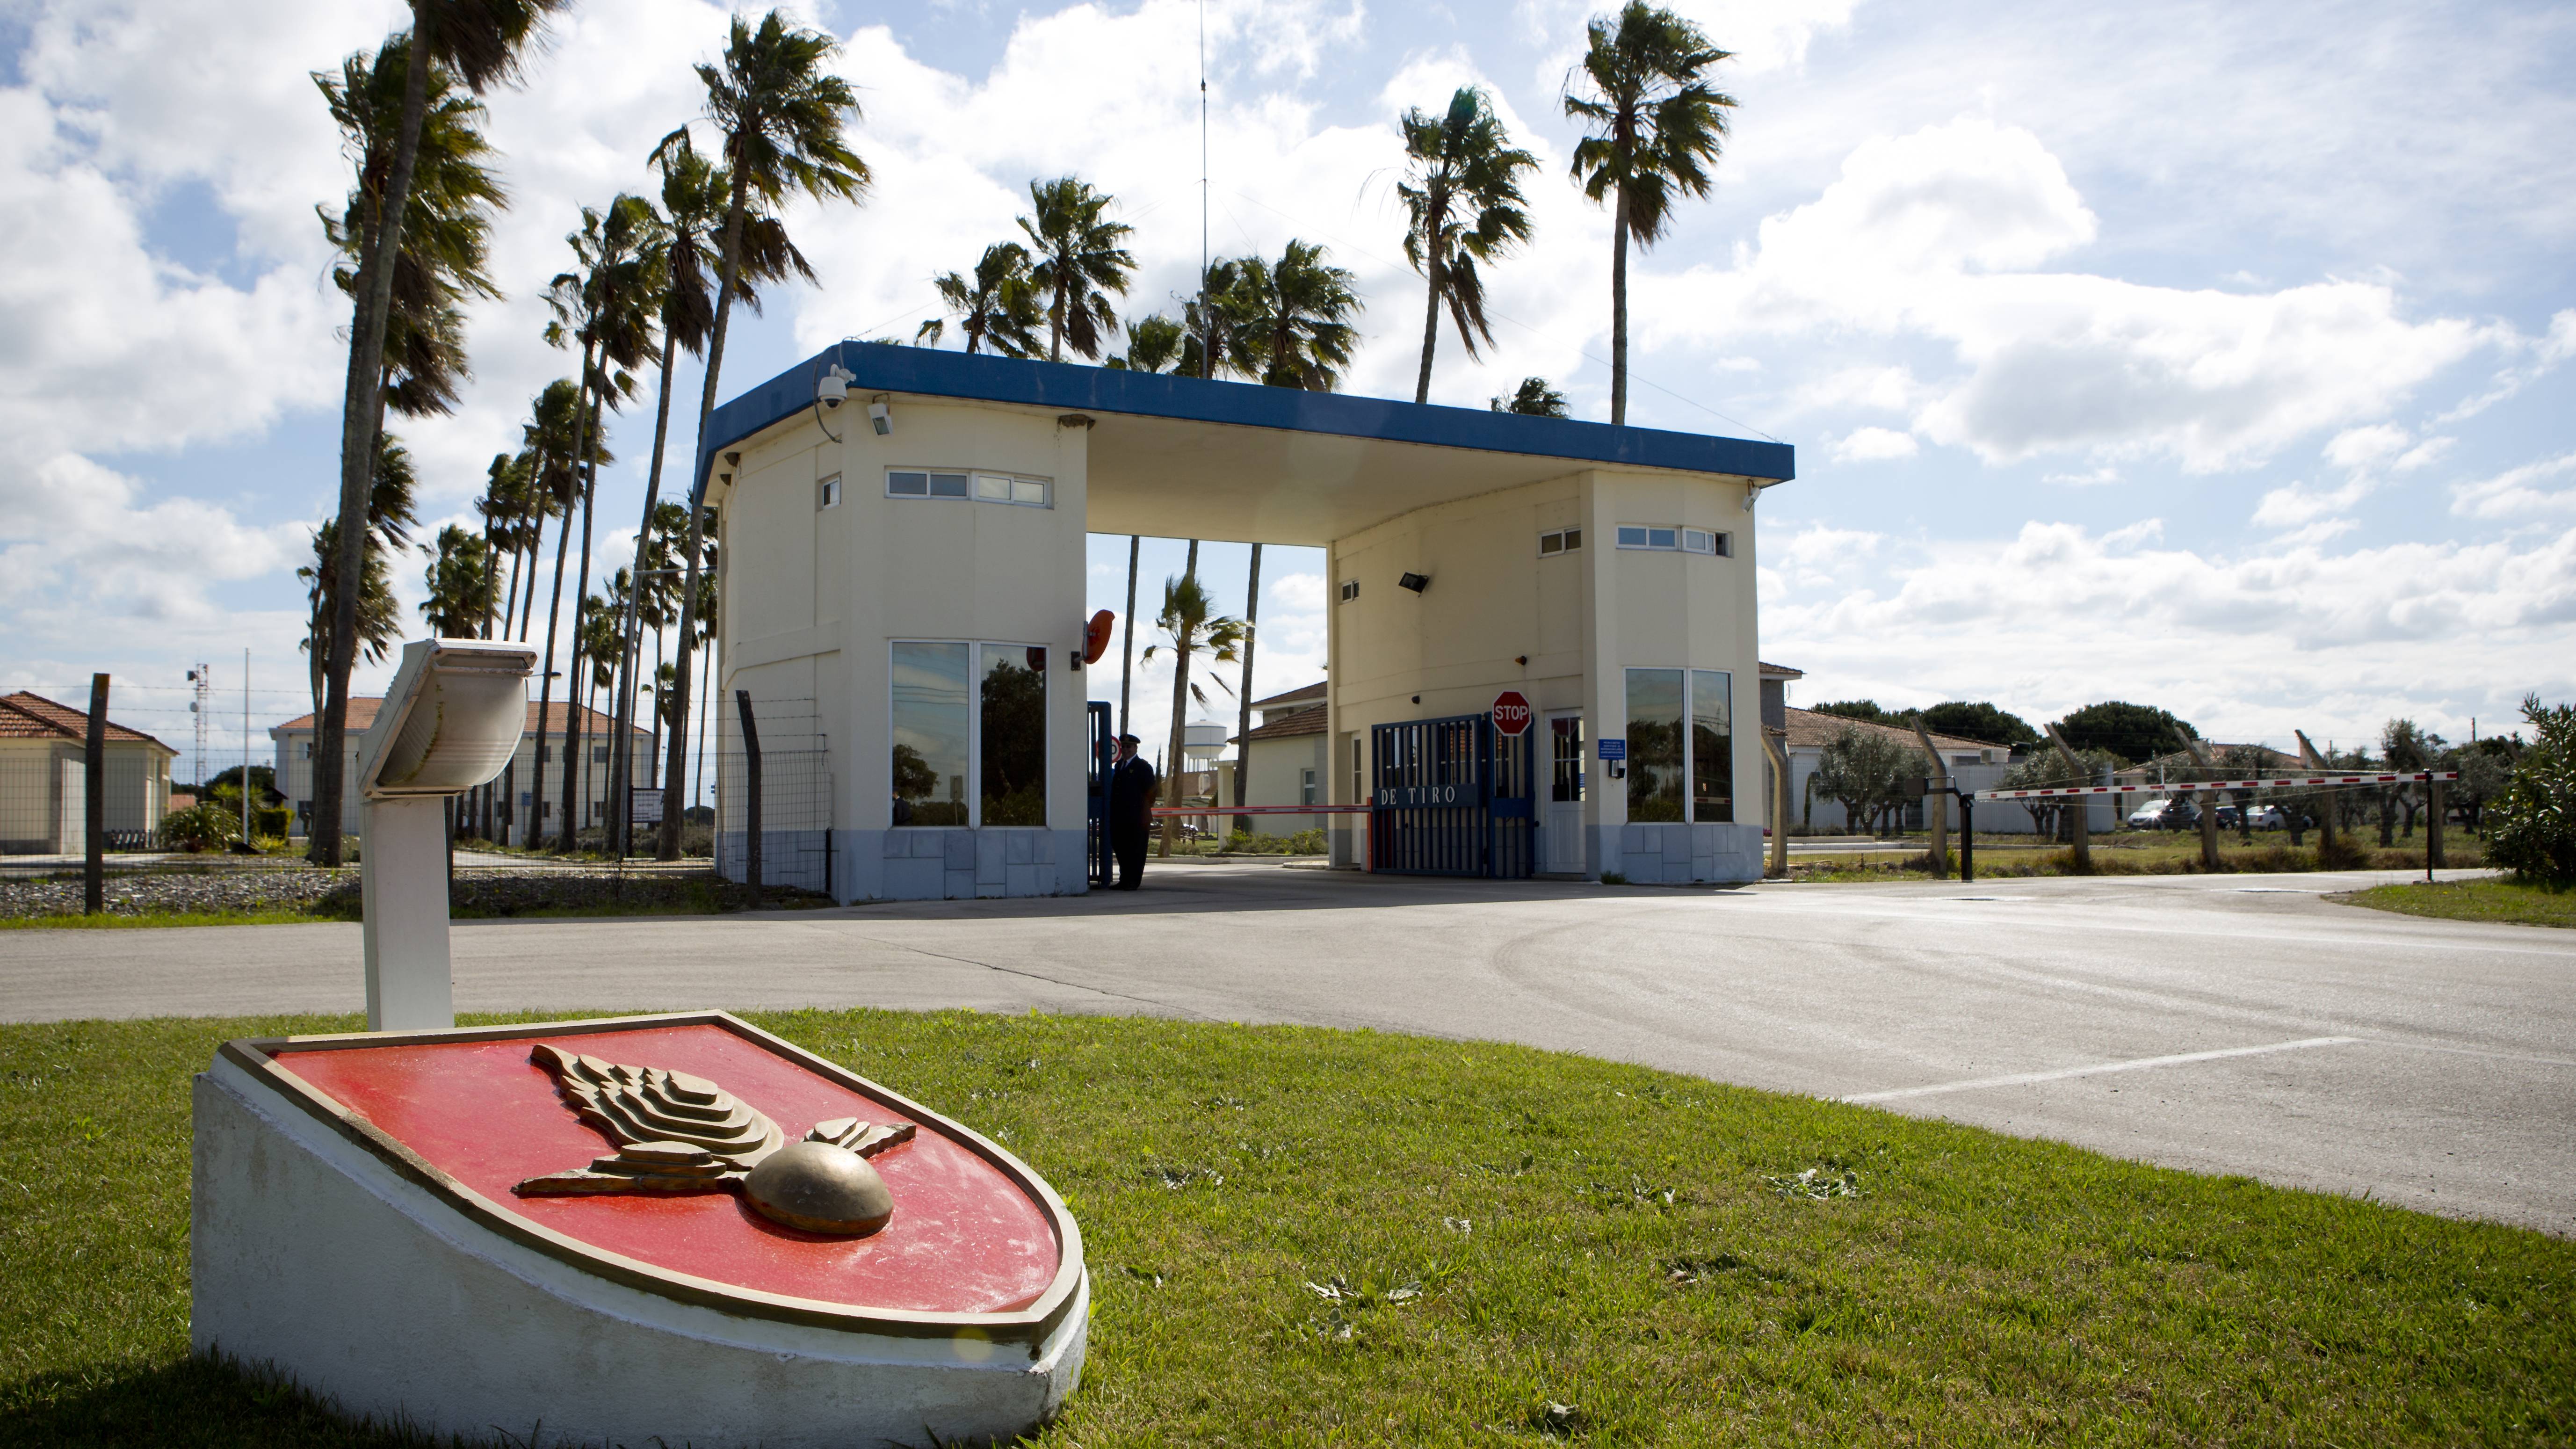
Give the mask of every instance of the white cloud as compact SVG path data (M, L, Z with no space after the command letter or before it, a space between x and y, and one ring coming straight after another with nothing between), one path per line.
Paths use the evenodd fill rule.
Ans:
M1301 572L1274 579L1267 586L1267 593L1275 603L1299 612L1320 614L1324 607L1326 580L1321 574Z
M1880 461L1915 457L1919 450L1916 440L1911 434L1882 427L1870 426L1857 429L1833 444L1832 455L1837 462Z
M2457 515L2492 519L2531 514L2576 511L2576 488L2544 490L2531 485L2576 473L2576 450L2520 466L2490 478L2453 484L2450 511Z
M2388 283L2330 279L2261 295L2152 286L2083 273L2033 270L2093 242L2100 226L2054 155L2029 131L1973 117L1859 145L1816 200L1762 221L1757 245L1740 251L1731 264L1642 280L1641 330L1651 344L1705 344L1752 329L1782 335L1854 332L1946 342L1964 369L1915 413L1915 432L1999 463L2078 447L2121 456L2166 455L2199 472L2256 462L2303 435L2380 416L2426 379L2499 335L2460 319L2405 320Z
M2290 527L2308 523L2325 514L2349 508L2373 490L2371 480L2356 476L2339 487L2328 489L2314 488L2304 482L2294 482L2268 491L2260 498L2251 521L2259 527Z
M2048 483L2079 487L2092 487L2110 485L2120 481L2121 475L2117 468L2108 464L2080 473L2053 473L2045 475L2041 481Z

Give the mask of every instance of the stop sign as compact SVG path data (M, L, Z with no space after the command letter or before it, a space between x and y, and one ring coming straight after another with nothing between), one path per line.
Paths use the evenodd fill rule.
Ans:
M1517 690L1507 690L1498 695L1492 706L1491 714L1496 730L1503 735L1516 736L1528 731L1532 718L1532 709L1527 699Z

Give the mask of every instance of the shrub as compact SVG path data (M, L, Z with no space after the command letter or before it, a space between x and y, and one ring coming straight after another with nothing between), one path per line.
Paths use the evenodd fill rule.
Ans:
M2490 863L2510 869L2526 882L2561 885L2576 884L2576 705L2542 706L2535 695L2524 700L2523 713L2537 735L2518 760L2511 780L2487 808L2486 854Z
M161 822L160 833L165 847L193 853L222 848L238 836L239 816L214 802L209 801L167 814Z
M2328 839L2321 839L2315 854L2316 869L2328 871L2339 871L2369 868L2372 864L2371 851L2352 837L2351 829L2338 832Z

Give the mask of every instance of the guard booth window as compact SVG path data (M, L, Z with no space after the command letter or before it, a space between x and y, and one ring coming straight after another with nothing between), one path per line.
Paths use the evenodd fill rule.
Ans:
M1626 670L1629 820L1638 823L1667 822L1732 823L1731 675L1725 671L1636 668ZM1684 781L1689 781L1686 815Z
M891 681L891 824L895 826L1037 826L1046 824L1046 649L1040 646L899 641L893 645Z

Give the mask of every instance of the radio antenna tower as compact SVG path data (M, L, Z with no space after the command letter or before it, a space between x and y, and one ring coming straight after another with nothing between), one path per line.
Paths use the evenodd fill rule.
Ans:
M190 706L194 727L194 746L193 765L196 785L201 795L207 773L206 766L209 721L208 708L211 692L209 663L201 662L187 672L187 679L192 686L193 698Z
M1211 263L1209 234L1210 187L1209 170L1209 108L1206 68L1205 0L1200 0L1198 8L1199 32L1198 40L1199 86L1202 108L1202 257L1200 297L1202 330L1202 378L1212 379L1214 362L1212 349L1213 327L1212 299L1207 292L1207 281Z

